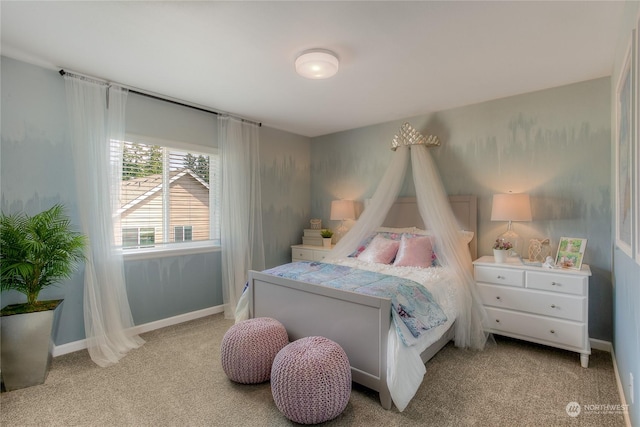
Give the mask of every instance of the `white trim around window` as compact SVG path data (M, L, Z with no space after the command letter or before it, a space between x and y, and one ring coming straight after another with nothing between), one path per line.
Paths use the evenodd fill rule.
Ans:
M222 251L219 243L212 241L198 241L196 242L180 243L158 244L153 248L129 249L123 251L123 255L125 262L130 261L188 255Z

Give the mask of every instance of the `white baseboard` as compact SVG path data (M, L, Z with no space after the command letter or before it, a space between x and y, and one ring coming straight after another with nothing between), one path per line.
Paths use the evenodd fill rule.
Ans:
M611 342L607 341L600 340L594 339L590 339L592 349L604 351L611 353L612 363L613 361L614 374L616 382L621 403L623 406L628 408L624 392L624 388L617 365L614 349ZM623 414L625 422L626 427L632 427L630 417L627 409Z
M224 310L224 306L216 306L172 317L132 327L129 331L132 335L136 335L162 328L178 324L215 314L222 313ZM87 348L86 340L84 339L56 346L54 345L52 352L52 356L55 357L70 353L77 351L83 350Z
M590 338L590 344L592 349L594 349L604 351L611 353L613 348L612 343L608 341L606 341Z
M621 381L620 374L618 370L614 349L612 347L611 352L614 370L614 374L616 381L618 389L619 396L621 401L621 403L624 407L628 408L625 395L624 390L623 382ZM626 427L632 427L631 420L629 415L628 410L623 413Z

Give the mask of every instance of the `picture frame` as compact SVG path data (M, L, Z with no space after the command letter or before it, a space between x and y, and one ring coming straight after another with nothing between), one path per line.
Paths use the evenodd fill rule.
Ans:
M633 153L632 146L634 137L633 130L634 111L633 87L635 83L633 76L633 68L632 63L635 41L635 30L627 49L616 88L616 118L615 169L615 245L630 257L634 258L633 243L634 216L635 204L632 188L633 178Z
M634 68L633 72L635 80L634 95L635 93L635 111L633 115L635 118L635 138L633 142L633 151L635 151L634 180L635 189L633 190L635 199L635 224L634 237L636 240L634 244L635 250L635 260L640 265L640 174L640 92L640 12L639 10L636 27L634 31L635 47L634 51L635 55Z
M581 268L587 243L587 239L585 238L561 237L559 243L555 261L557 267L580 270Z

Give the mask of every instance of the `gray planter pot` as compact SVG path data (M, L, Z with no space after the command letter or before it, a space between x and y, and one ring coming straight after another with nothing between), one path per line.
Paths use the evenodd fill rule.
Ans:
M6 391L10 391L44 383L48 374L52 358L53 343L52 338L52 333L55 310L63 300L59 300L57 305L51 310L21 314L3 315L0 319L1 347L0 354L0 369Z

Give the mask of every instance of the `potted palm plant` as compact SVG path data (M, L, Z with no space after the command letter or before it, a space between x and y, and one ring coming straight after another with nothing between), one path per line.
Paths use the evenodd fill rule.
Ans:
M86 245L86 236L72 230L69 218L65 215L63 205L56 204L48 210L32 216L21 213L7 215L0 213L0 291L14 290L26 295L27 303L9 305L0 310L1 356L2 378L7 391L44 383L51 361L52 342L51 337L53 324L54 312L63 300L38 301L38 295L43 289L71 276L77 266L84 258L83 251Z

